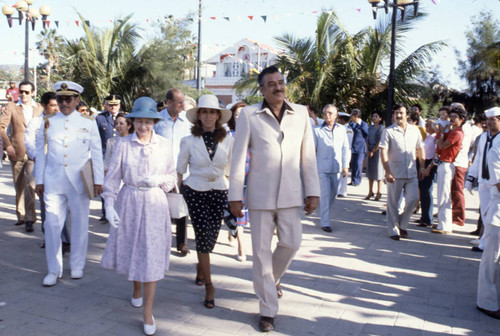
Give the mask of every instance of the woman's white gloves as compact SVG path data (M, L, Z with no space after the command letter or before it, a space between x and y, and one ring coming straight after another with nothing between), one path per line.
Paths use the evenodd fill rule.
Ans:
M106 214L106 218L112 227L113 226L116 230L118 227L119 222L120 224L120 219L116 211L112 205L106 205L105 208Z

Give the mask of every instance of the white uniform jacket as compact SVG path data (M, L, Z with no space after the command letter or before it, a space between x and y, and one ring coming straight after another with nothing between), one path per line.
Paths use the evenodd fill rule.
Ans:
M496 185L500 183L500 143L498 143L488 151L488 170L490 177L489 181L490 195L490 200L486 211L486 215L483 221L487 224L490 224L496 226L500 226L500 193Z
M480 136L477 146L476 154L473 162L469 169L468 175L477 178L478 182L483 183L488 183L488 181L482 178L482 168L485 144L489 135L489 131L487 132L483 132ZM491 145L490 150L500 145L500 133L494 139Z
M36 146L37 150L36 155L37 162L36 167L36 184L44 184L45 193L64 193L67 188L57 181L64 173L71 183L72 187L79 193L85 193L86 191L80 172L85 163L91 158L93 166L94 184L103 185L104 175L101 142L96 122L93 118L75 111L67 116L60 112L44 119L37 135ZM45 144L47 144L47 154L44 153Z
M245 204L248 209L259 210L268 210L281 209L300 206L304 204L304 196L320 196L320 192L314 141L308 113L304 106L287 102L290 108L285 110L280 124L268 107L263 109L261 103L243 108L237 121L231 166L230 179L230 186L228 196L229 201L238 201L242 200L245 177L245 164L248 150L250 157Z
M231 159L231 155L234 139L228 134L217 146L213 160L211 160L202 136L194 136L192 135L182 138L180 145L180 150L177 162L177 173L185 175L189 164L189 176L184 180L184 184L197 191L222 190L227 190L229 184L226 176L229 175L229 170Z

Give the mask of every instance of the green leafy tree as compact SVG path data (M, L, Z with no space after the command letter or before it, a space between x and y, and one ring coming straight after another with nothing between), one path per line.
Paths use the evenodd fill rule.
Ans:
M51 29L45 28L38 36L38 41L36 42L36 46L47 62L44 64L38 67L37 72L42 82L44 82L47 90L52 90L52 74L54 71L57 73L59 67L60 61L60 53L58 52L61 48L64 42L64 39L58 35L55 29Z
M469 108L477 113L481 113L487 108L500 102L497 94L500 83L500 30L499 21L494 18L492 11L483 11L477 17L473 17L472 22L472 27L467 30L466 37L468 45L464 59L457 51L459 58L459 67L462 77L466 79L469 85L468 92L470 96Z

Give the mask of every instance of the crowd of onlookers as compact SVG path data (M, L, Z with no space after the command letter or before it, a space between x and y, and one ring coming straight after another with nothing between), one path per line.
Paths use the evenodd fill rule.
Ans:
M314 107L293 104L285 100L283 78L276 68L271 67L259 74L259 86L265 101L248 107L242 102L225 106L213 95L203 95L197 103L175 88L167 91L165 101L158 102L148 97L137 98L130 114L121 111L121 95L110 93L103 102L103 111L99 112L81 100L82 86L69 81L56 82L53 92L44 92L38 104L33 98L35 88L32 82L11 83L7 95L9 102L0 115L1 146L11 161L16 197L16 225L24 225L26 232L33 232L36 219L35 192L40 198L41 220L48 270L43 286L54 286L63 274L63 253L71 251L71 279L82 279L87 252L89 200L100 195L102 202L101 224L110 223L110 233L101 262L102 266L126 275L133 284L131 305L144 308L144 333L153 334L156 329L152 312L156 285L168 269L172 239L171 223L175 225L175 247L182 257L190 253L187 241L187 220L189 215L195 234L197 258L195 284L206 288L203 305L211 310L215 305L210 260L223 220L230 226L228 238L232 245L238 245L237 260L246 261L241 229L252 221L255 290L261 302L261 331L273 330L278 299L282 294L279 280L300 245L298 208L305 198L305 213L310 214L319 203L320 227L325 232L332 233L335 198L347 196L347 185L360 186L364 172L369 183L365 200L381 201L385 184L387 192L386 209L388 236L394 240L407 239L410 216L421 211L417 226L430 227L433 234L451 234L454 225L463 226L466 220L464 191L478 189L481 204L477 230L470 233L482 237L473 241L473 250L489 256L488 264L481 264L483 278L491 282L492 263L497 261L491 236L498 211L494 207L498 157L492 157L499 146L500 108L492 108L470 121L462 103L440 107L438 117L423 118L421 105L395 104L390 125L384 125L384 113L375 110L365 122L359 108L347 113L328 103L319 114ZM480 300L488 289L479 285L478 308L497 319L498 307ZM188 211L173 216L174 194L176 189ZM269 240L276 231L281 242L272 253ZM437 187L437 201L432 197L435 183Z

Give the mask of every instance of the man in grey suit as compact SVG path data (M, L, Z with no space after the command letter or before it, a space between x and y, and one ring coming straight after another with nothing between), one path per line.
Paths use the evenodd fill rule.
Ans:
M230 210L237 217L242 217L244 183L245 179L245 162L248 150L250 158L245 204L252 222L252 245L254 253L253 272L254 289L260 301L260 316L259 328L266 332L274 329L274 318L278 310L278 296L282 292L279 287L280 279L287 269L300 246L302 233L300 208L305 202L304 210L306 214L312 213L317 207L320 195L314 141L307 110L304 106L291 103L285 100L285 81L277 67L272 66L263 70L258 76L259 88L265 100L261 103L246 107L242 110L237 122L231 165L229 194ZM271 243L275 228L277 229L278 245L272 252Z

